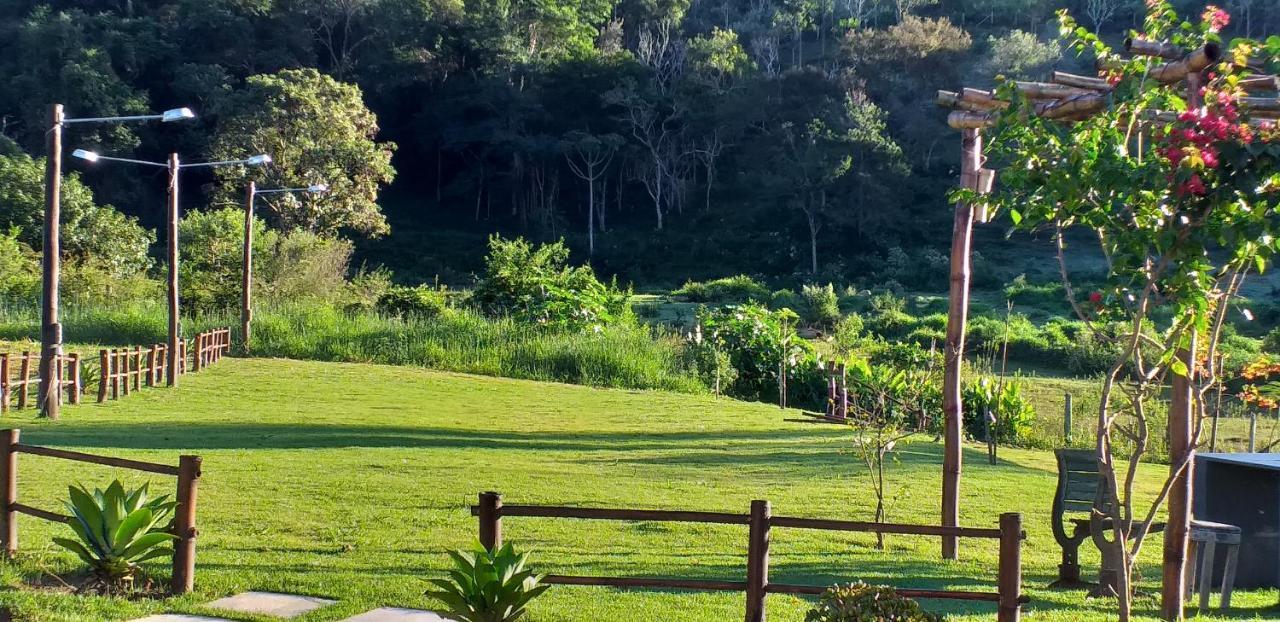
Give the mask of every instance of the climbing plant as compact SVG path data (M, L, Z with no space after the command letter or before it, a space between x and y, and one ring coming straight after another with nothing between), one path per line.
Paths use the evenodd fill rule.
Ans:
M1064 11L1059 14L1063 43L1081 55L1094 57L1108 88L1099 91L1105 102L1078 115L1040 115L1045 110L1018 82L1004 82L995 92L1008 105L997 113L988 154L1001 171L996 191L983 197L972 190L957 190L956 200L977 202L1005 214L1016 229L1052 231L1066 294L1076 314L1093 329L1098 340L1118 346L1119 353L1104 377L1098 416L1097 450L1101 470L1109 485L1111 545L1104 550L1103 586L1119 596L1121 621L1130 619L1135 565L1147 528L1191 459L1190 449L1173 456L1170 475L1157 499L1146 510L1135 510L1132 492L1136 470L1149 448L1149 404L1170 383L1188 385L1194 420L1190 448L1198 441L1206 394L1220 373L1216 354L1230 302L1248 273L1263 271L1280 247L1280 130L1251 107L1245 88L1252 73L1275 69L1280 58L1280 38L1222 41L1218 34L1230 19L1227 13L1210 5L1196 21L1183 20L1165 0L1147 0L1143 30L1131 39L1186 53L1182 62L1143 53L1124 57ZM1097 241L1108 268L1105 283L1087 292L1075 286L1064 231L1087 229ZM1126 437L1130 449L1123 466L1115 454L1117 436ZM1208 59L1203 70L1185 71L1191 58Z

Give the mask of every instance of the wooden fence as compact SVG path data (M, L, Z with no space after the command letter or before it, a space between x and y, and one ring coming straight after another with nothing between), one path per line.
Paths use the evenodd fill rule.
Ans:
M167 344L156 344L146 349L136 346L132 348L100 350L99 355L101 372L99 376L98 402L117 399L122 395L126 396L144 386L153 387L163 383L167 372ZM222 358L230 349L230 330L223 328L199 333L193 339L179 341L179 376L191 371L198 371Z
M544 581L550 584L746 592L746 622L765 622L765 598L771 593L818 595L830 587L774 583L769 581L769 545L771 528L791 528L859 532L995 539L999 541L999 565L996 592L948 590L898 589L905 597L996 602L998 622L1018 622L1022 607L1028 600L1021 592L1021 545L1025 537L1020 513L1000 514L998 528L992 529L898 524L772 516L769 501L753 500L749 514L709 512L585 508L557 506L504 505L500 493L487 492L480 495L478 504L470 512L479 519L479 540L491 551L502 545L502 517L535 517L598 520L702 523L748 525L748 549L746 581L548 575Z
M157 386L163 382L167 369L167 344L156 344L146 348L141 347L104 349L99 351L97 402L115 399L147 387ZM0 353L0 412L7 411L11 405L21 409L36 405L40 382L37 376L40 366L40 354L25 351L20 354ZM179 374L200 370L221 359L231 349L231 334L229 329L221 328L199 333L192 339L179 341ZM78 352L60 356L60 364L55 367L58 377L55 381L60 388L56 397L78 405L84 392L84 366Z
M7 411L12 403L19 409L35 405L41 380L37 375L40 368L40 354L25 351L16 356L9 353L0 353L0 412ZM80 358L79 354L73 353L59 356L59 364L54 367L57 377L55 381L57 388L56 396L60 403L63 398L73 404L78 404L83 391Z
M175 514L172 531L175 537L172 564L171 591L177 595L192 592L194 585L196 526L196 507L202 460L200 456L181 455L177 466L95 455L52 448L20 444L20 429L11 429L0 432L0 494L4 495L0 503L0 544L7 556L11 557L18 551L17 513L57 523L66 523L73 519L69 516L18 503L18 455L23 453L73 461L110 466L176 477L177 481Z

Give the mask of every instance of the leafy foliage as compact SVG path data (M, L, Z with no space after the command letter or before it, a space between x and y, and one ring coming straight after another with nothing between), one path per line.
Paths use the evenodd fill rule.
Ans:
M681 287L673 291L671 295L682 297L690 302L707 303L730 303L763 302L770 296L766 287L754 278L746 275L737 275L703 282L689 280Z
M448 307L447 301L444 292L430 286L423 285L415 287L399 286L392 286L377 300L377 309L382 312L402 317L411 316L430 318L444 313Z
M796 335L797 318L790 310L773 311L754 303L731 305L715 309L700 309L697 317L703 340L694 347L711 348L726 355L736 373L736 379L729 393L743 399L760 401L777 399L779 374L785 372L800 404L814 405L822 402L822 381L812 346Z
M378 127L376 117L365 105L359 87L340 82L311 68L250 77L243 88L223 103L224 112L211 146L215 159L240 159L259 152L271 155L274 161L265 172L240 167L218 168L224 195L238 197L247 179L257 179L265 187L305 187L315 184L328 184L328 192L273 195L269 212L272 223L285 231L300 228L313 233L331 236L345 230L376 238L389 230L377 202L380 187L395 178L390 158L395 144L376 142Z
M969 437L975 439L986 439L986 416L988 412L995 418L990 430L1000 444L1019 444L1027 441L1036 417L1035 409L1024 394L1021 380L1008 377L1002 381L984 375L966 384L963 390L964 428Z
M914 601L898 595L893 588L885 586L872 586L860 582L843 586L834 586L821 595L818 604L805 616L805 622L942 622L942 616L926 612Z
M589 266L568 266L569 250L562 241L535 247L522 238L507 240L495 235L490 238L485 271L476 284L472 300L486 312L497 315L510 315L522 321L534 324L578 330L626 321L630 319L629 294L612 285L601 284Z
M76 554L102 579L112 583L131 580L138 570L138 564L149 560L173 555L172 549L164 546L175 538L168 530L167 520L177 504L165 495L149 499L147 484L127 491L119 480L114 480L105 490L95 488L92 493L82 486L70 486L67 507L71 514L68 524L78 538L55 537L54 542Z
M549 586L541 584L541 577L526 568L529 552L517 554L509 542L493 553L477 543L471 551L450 551L455 568L449 571L450 578L430 580L441 590L427 593L444 601L452 614L464 622L509 622L522 618L528 604L547 590Z

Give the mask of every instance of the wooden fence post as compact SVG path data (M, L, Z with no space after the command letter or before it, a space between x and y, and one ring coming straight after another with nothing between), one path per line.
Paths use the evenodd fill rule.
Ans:
M10 397L9 378L10 355L7 353L0 353L0 413L8 411Z
M1021 602L1021 547L1023 535L1022 518L1019 513L1005 513L1000 516L1000 530L998 591L999 595L998 622L1019 622Z
M107 397L111 371L111 362L108 351L105 348L100 351L100 364L98 400L99 403L105 402Z
M41 381L48 391L46 399L52 402L56 402L57 407L62 404L65 375L65 366L66 360L64 356L55 354L53 364L48 366L41 365L37 368L47 368L51 373L52 379L48 382Z
M118 371L122 388L121 392L125 397L131 393L130 379L131 377L131 370L129 358L129 351L127 347L119 350L117 355L119 360Z
M28 386L30 382L30 368L31 356L29 351L23 351L19 377L20 386L18 398L18 408L22 409L26 408L28 401Z
M132 379L134 391L139 391L142 386L142 352L140 346L134 346L133 351L131 356L133 365L133 375Z
M171 591L176 594L184 594L194 590L195 555L196 538L198 534L196 526L196 513L198 490L202 459L198 456L190 455L181 455L179 461L179 468L177 492L177 506L175 512L174 534L177 538L174 544Z
M745 617L746 622L764 622L766 618L766 601L769 571L769 551L771 507L767 500L752 500L749 522L749 541Z
M70 355L71 377L69 402L75 406L81 403L81 395L83 391L82 383L81 362L79 353L73 353Z
M120 359L118 349L111 349L112 366L111 383L111 400L117 400L120 396Z
M153 387L156 385L156 366L157 354L155 345L153 344L147 351L147 363L146 386Z
M1250 413L1250 420L1248 444L1248 453L1256 453L1256 446L1257 426L1258 414L1256 411Z
M502 524L501 519L502 497L500 493L494 492L484 492L479 495L479 536L481 544L490 552L494 552L502 546Z
M1064 444L1070 445L1072 437L1072 427L1073 399L1072 395L1068 391L1065 395L1064 422Z
M9 429L0 433L0 486L3 486L0 511L0 544L6 557L10 558L16 553L18 544L15 505L17 501L17 453L16 448L20 438L20 429Z

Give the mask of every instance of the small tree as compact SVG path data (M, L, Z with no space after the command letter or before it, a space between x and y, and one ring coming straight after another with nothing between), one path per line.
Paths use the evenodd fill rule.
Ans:
M1239 83L1256 65L1275 67L1280 59L1280 39L1268 44L1236 39L1208 72L1188 74L1189 95L1179 80L1159 81L1154 73L1163 60L1145 56L1123 58L1064 12L1060 14L1064 41L1079 52L1096 54L1112 86L1105 109L1069 124L1040 118L1012 84L1003 85L998 93L1012 103L999 117L991 155L1006 166L997 193L984 202L1005 209L1017 227L1053 231L1062 278L1071 306L1101 342L1119 345L1120 353L1104 376L1098 414L1096 451L1108 499L1110 539L1104 547L1103 587L1119 596L1121 621L1130 620L1136 562L1149 527L1167 499L1170 503L1170 523L1165 535L1165 616L1180 619L1189 506L1189 471L1205 409L1205 395L1217 382L1218 349L1228 308L1247 272L1263 270L1280 245L1280 218L1274 209L1280 189L1280 135L1271 121L1254 120L1237 104L1244 93ZM1138 464L1146 457L1152 438L1149 404L1168 384L1173 384L1170 416L1171 470L1154 502L1145 510L1136 507L1133 493ZM1209 6L1198 23L1182 22L1167 2L1150 0L1143 35L1189 50L1221 42L1217 34L1229 19L1223 11ZM1081 226L1094 232L1109 267L1106 285L1085 295L1075 285L1066 259L1064 230ZM1117 454L1124 439L1130 442L1127 468L1120 465ZM968 189L957 193L960 200L985 201Z

